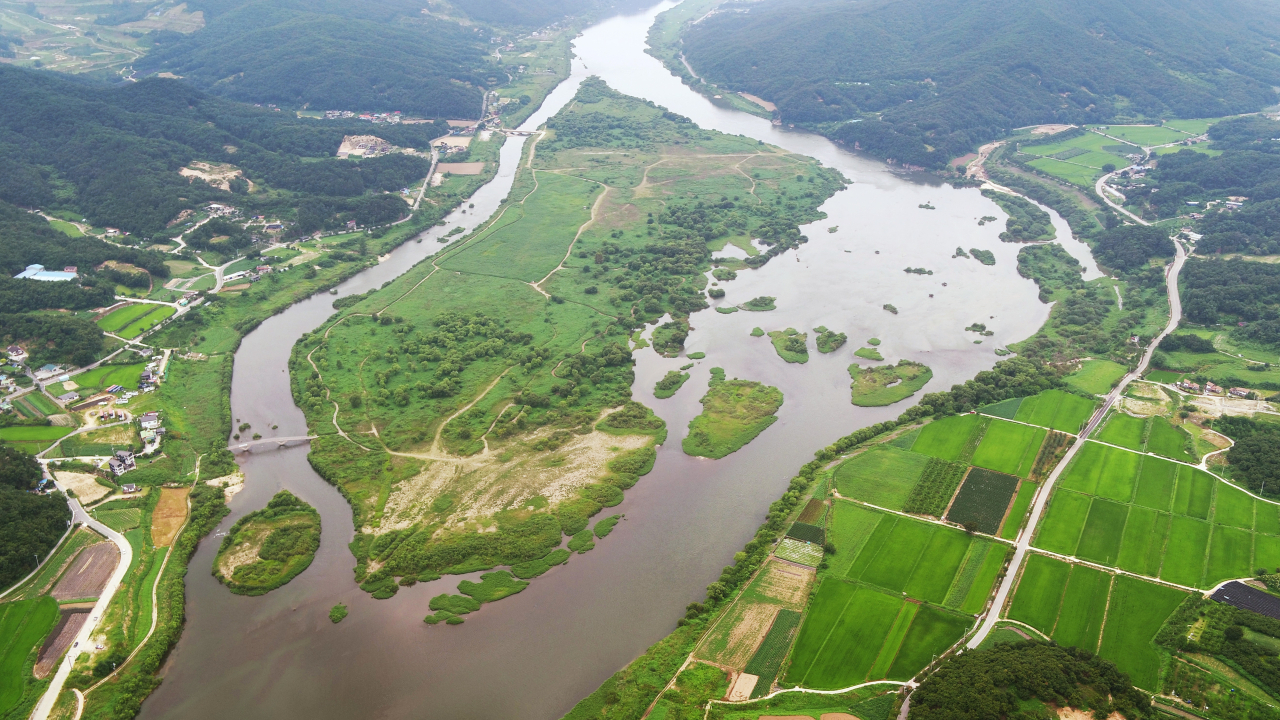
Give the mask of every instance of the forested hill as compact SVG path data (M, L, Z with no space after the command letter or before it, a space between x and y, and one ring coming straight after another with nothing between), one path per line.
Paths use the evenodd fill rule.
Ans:
M784 122L818 124L827 135L908 164L936 168L1015 127L1044 123L1106 122L1132 118L1213 117L1256 110L1277 100L1271 86L1280 85L1280 58L1273 50L1280 35L1280 9L1250 0L1137 0L1120 4L1095 0L885 0L802 3L791 0L767 0L762 3L730 3L683 33L683 50L696 71L711 80L776 102Z
M231 199L231 193L181 176L177 170L194 160L234 164L265 189L259 193L237 196L236 204L252 214L286 212L307 197L339 198L329 206L358 210L354 204L404 203L393 196L366 192L397 189L425 175L427 160L396 154L354 162L332 158L344 134L369 132L367 122L306 120L208 96L179 81L151 79L117 88L89 85L63 75L0 66L0 199L20 206L74 211L95 225L118 227L139 236L160 232L180 211L209 201ZM379 136L398 146L424 148L443 131L433 124L379 126Z
M422 3L365 2L299 2L292 0L256 0L236 3L223 0L189 3L190 9L205 11L207 26L189 35L157 34L155 50L135 64L141 73L168 72L182 77L201 88L232 99L296 108L309 104L312 108L363 111L399 111L434 118L477 118L481 112L483 87L507 78L487 75L485 55L489 52L489 32L422 13Z

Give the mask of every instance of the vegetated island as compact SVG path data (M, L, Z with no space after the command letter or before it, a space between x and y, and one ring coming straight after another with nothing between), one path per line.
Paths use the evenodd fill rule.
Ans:
M971 248L969 252L972 254L973 258L978 260L984 265L989 266L993 266L997 263L994 255L991 251L983 250L975 248Z
M716 459L727 456L746 445L777 420L776 413L783 403L783 394L779 389L759 382L738 379L726 380L723 368L712 368L708 392L702 399L703 411L690 422L688 436L681 442L685 454Z
M964 329L968 332L974 332L986 337L994 335L994 331L988 330L986 325L983 323L974 323Z
M903 359L897 364L863 368L856 364L849 365L849 373L853 379L851 400L853 404L862 407L877 407L890 405L913 395L932 379L932 371L928 366Z
M656 398L661 399L671 398L690 377L690 373L677 371L673 371L666 372L666 375L655 384L654 394Z
M1049 214L1033 203L1021 197L984 189L981 194L997 203L1010 216L1006 222L1006 230L998 236L1002 242L1034 242L1052 240L1057 236Z
M760 337L766 335L762 328L758 327L754 327L750 334L753 337Z
M847 341L847 335L843 333L837 333L823 326L819 326L813 330L818 334L816 338L816 343L818 351L824 354L831 353L843 346Z
M772 311L776 309L775 301L777 297L765 296L759 296L736 307L738 307L743 310L758 312Z
M904 269L904 272L911 274L924 275L931 275L934 273L932 271L922 267L917 268L913 267L908 267Z
M808 362L807 334L799 332L792 327L782 331L773 331L768 333L772 343L778 355L788 363L798 363L802 364Z
M854 353L855 356L874 361L883 361L883 356L879 353L877 349L869 347L858 348Z
M213 565L213 575L233 593L245 595L261 595L286 584L310 565L320 544L320 517L315 509L286 490L282 490L270 500L265 508L245 515L236 522L223 540Z
M894 305L886 303L881 308L891 313L896 315L899 311Z
M337 624L347 617L349 613L348 608L345 604L339 603L332 607L329 612L328 616L332 623Z

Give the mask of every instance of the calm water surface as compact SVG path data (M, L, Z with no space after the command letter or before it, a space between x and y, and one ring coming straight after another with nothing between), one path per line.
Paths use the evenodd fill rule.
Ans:
M936 375L925 391L943 390L995 364L994 348L1031 336L1048 316L1033 284L1016 274L1016 247L997 241L1002 223L977 226L977 217L1003 214L975 190L957 190L891 172L885 165L846 152L823 138L773 127L765 120L720 107L685 87L643 51L646 31L666 3L639 15L613 18L589 29L578 39L573 74L524 127L536 127L562 107L587 75L599 75L623 92L655 101L706 127L760 139L817 158L855 182L823 206L830 217L804 229L812 241L725 285L730 305L761 295L777 296L778 310L768 313L696 313L687 350L707 352L684 389L669 401L652 398L653 382L688 360L661 358L649 350L637 351L635 395L666 419L672 431L652 473L625 494L623 523L593 551L547 573L519 595L485 606L460 626L422 624L430 596L455 590L458 576L403 589L391 600L375 601L352 583L351 512L345 501L310 469L305 447L250 455L242 464L248 480L217 533L285 487L319 509L323 524L322 546L310 568L288 585L258 599L231 595L209 573L219 539L202 542L188 573L187 627L165 670L164 683L143 707L143 718L532 718L553 720L665 634L752 535L768 507L814 450L860 427L897 416L907 405L865 410L850 405L848 366L861 342L876 336L886 360L911 359L929 364ZM267 436L304 435L305 419L292 402L286 369L293 342L331 316L333 295L310 299L267 321L245 339L236 356L232 393L233 417ZM744 449L718 462L687 457L678 448L713 367L780 387L786 396L777 423ZM506 141L499 176L471 199L476 204L338 288L340 296L367 291L400 274L438 248L437 238L457 225L468 229L489 216L509 191L524 139ZM750 328L811 330L819 324L849 334L850 344L827 356L814 352L804 366L784 364L765 338L750 338ZM951 256L956 247L990 249L998 259L994 268ZM1065 245L1097 274L1087 251L1054 216ZM977 346L964 326L983 321L996 334ZM339 601L350 606L350 617L331 625L326 612ZM907 275L906 266L928 267L933 276ZM887 302L899 308L897 316L880 309Z

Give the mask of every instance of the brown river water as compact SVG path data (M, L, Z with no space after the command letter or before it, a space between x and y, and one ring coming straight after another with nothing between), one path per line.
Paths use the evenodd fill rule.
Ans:
M376 601L353 584L351 510L340 494L312 471L304 447L255 453L242 461L248 482L230 503L232 513L198 549L187 577L187 628L164 670L164 682L143 707L142 718L301 718L328 720L354 718L555 719L675 627L675 622L751 536L797 469L820 448L858 428L898 416L910 401L886 408L856 408L849 403L847 367L863 340L878 337L886 360L911 359L931 365L935 378L923 392L947 389L996 363L995 348L1031 336L1049 315L1033 284L1016 273L1017 246L998 242L1004 215L975 189L956 190L925 177L909 177L815 136L771 126L766 120L718 106L683 85L643 51L647 29L670 1L637 15L614 17L590 28L577 40L573 74L523 127L537 127L566 103L583 77L598 74L618 90L662 104L705 127L753 137L817 158L855 182L823 206L830 217L805 229L811 242L725 284L730 304L761 295L777 296L778 310L767 313L696 313L686 349L708 353L674 399L654 400L651 388L664 373L689 361L637 350L635 396L668 421L672 433L655 466L616 509L627 517L596 549L546 573L519 595L485 606L459 626L424 625L431 596L456 590L457 575L403 589L390 600ZM284 587L257 598L232 595L209 574L220 538L238 517L260 507L282 487L317 507L323 522L322 546L309 569ZM247 335L236 356L231 398L233 417L269 437L305 435L305 419L292 402L286 367L294 340L331 316L333 296L325 293L293 306ZM777 423L739 452L717 461L687 457L678 447L713 368L780 387L786 398ZM511 137L503 148L501 174L472 198L476 208L391 253L388 259L340 286L339 296L365 291L397 276L439 248L437 238L459 224L468 230L493 212L509 189L524 139ZM829 356L813 352L807 365L787 365L766 339L748 336L756 324L767 330L825 326L849 334L849 344ZM992 250L996 266L950 257L957 245ZM1064 245L1097 275L1088 252L1053 215ZM996 333L977 346L964 326L983 321ZM339 601L350 606L349 618L333 626L326 612ZM933 276L907 275L906 266L927 266ZM1002 218L979 228L982 215ZM894 303L898 316L880 309Z

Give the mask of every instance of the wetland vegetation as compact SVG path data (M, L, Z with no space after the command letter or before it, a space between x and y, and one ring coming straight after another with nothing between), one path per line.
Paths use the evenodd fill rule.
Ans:
M789 328L785 330L768 332L772 344L778 355L788 363L805 363L809 360L807 341L807 334L798 331L793 328Z
M861 368L856 364L850 365L849 372L854 381L851 385L853 404L862 407L876 407L890 405L913 395L927 384L934 377L931 369L924 365L903 359L896 365L886 365Z
M735 379L727 380L723 369L712 367L708 390L702 399L703 411L690 422L688 436L681 442L685 454L713 458L724 457L746 445L777 420L776 412L783 402L782 391L755 381Z
M309 566L319 546L321 529L319 514L312 507L285 490L280 490L263 509L249 513L238 519L224 538L214 562L214 576L233 593L247 595L260 595L286 584Z

